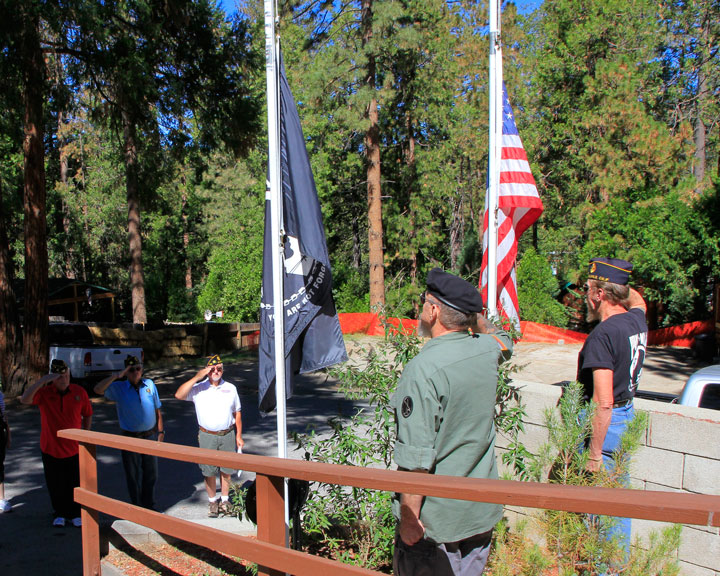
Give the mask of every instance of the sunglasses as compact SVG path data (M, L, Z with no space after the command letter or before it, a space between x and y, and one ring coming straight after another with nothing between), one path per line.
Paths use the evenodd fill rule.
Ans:
M128 372L138 372L142 370L142 367L140 366L133 366L128 368Z

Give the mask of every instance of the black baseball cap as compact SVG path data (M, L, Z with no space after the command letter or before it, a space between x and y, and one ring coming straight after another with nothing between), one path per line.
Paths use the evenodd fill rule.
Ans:
M61 359L56 359L51 360L50 369L50 373L57 374L63 374L68 372L68 367L66 363Z

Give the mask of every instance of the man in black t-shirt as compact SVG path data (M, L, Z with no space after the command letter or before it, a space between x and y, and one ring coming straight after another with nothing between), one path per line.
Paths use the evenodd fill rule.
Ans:
M597 406L592 423L592 430L589 442L588 471L597 472L602 464L610 471L614 465L613 454L619 446L621 437L629 422L634 417L633 400L639 381L645 356L648 330L645 318L646 305L641 295L627 285L632 267L628 261L616 259L596 258L590 261L588 280L586 285L587 321L601 321L588 337L579 355L577 379L582 383L586 400L593 399ZM620 524L621 539L629 551L630 531L630 519L621 519Z

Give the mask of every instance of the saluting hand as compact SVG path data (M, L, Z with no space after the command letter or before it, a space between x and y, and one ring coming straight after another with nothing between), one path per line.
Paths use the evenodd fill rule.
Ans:
M206 366L202 368L197 372L196 377L197 381L199 381L203 380L207 378L210 372L211 368Z

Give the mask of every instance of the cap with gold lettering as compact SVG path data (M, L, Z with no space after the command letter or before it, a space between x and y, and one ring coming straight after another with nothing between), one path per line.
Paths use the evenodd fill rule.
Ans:
M629 280L630 274L633 269L633 265L629 262L625 260L612 258L594 258L590 260L589 268L588 279L612 283L622 285L627 285Z
M68 367L66 363L61 359L56 358L51 361L50 369L50 373L57 374L63 374L68 371Z

